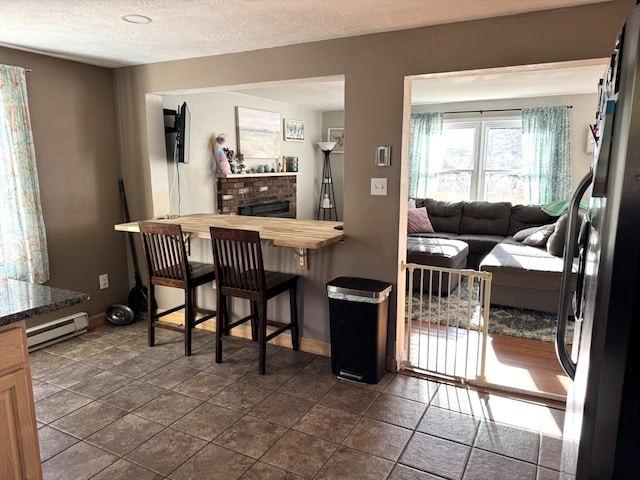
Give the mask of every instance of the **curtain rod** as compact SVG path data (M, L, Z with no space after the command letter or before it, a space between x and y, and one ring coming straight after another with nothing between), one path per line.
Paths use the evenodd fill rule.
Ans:
M495 109L477 110L461 111L443 112L443 114L460 114L477 113L484 114L482 113L495 112L521 111L524 109L522 108L511 108L507 109ZM571 109L572 108L572 104L565 107Z

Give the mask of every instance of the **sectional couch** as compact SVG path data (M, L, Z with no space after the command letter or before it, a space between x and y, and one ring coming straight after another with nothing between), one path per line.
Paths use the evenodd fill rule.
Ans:
M558 308L567 217L563 215L559 217L547 215L539 205L513 205L507 202L445 202L427 198L414 199L416 210L410 211L407 244L407 262L449 267L446 261L442 264L442 257L449 240L457 253L448 259L451 266L492 272L491 304L510 306L556 313ZM436 241L427 239L437 239L437 250L425 248L425 244L432 244ZM464 245L468 246L466 255L461 251ZM424 212L429 220L424 222ZM411 220L420 217L418 223Z

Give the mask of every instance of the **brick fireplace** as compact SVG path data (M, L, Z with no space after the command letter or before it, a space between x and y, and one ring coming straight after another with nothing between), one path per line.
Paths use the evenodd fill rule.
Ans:
M217 178L217 200L218 212L222 214L238 214L240 207L245 207L253 205L277 201L288 201L291 213L295 216L296 210L296 185L297 181L296 174L283 174L272 173L262 175L258 174L232 175Z

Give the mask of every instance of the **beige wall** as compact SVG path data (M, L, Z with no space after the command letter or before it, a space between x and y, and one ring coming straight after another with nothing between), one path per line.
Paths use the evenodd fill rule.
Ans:
M307 281L302 291L312 294L312 301L303 307L309 337L328 339L326 301L323 280L340 275L358 275L397 283L398 252L404 252L403 236L398 233L405 228L400 198L406 197L406 129L409 99L404 94L404 77L408 75L608 57L626 12L635 7L633 0L620 0L580 7L329 41L229 55L155 64L115 70L115 102L111 71L104 69L0 47L0 62L34 69L27 79L52 273L50 285L86 291L93 299L78 309L97 314L112 303L125 301L132 278L127 272L126 237L111 228L122 219L116 179L120 173L125 178L133 220L153 216L155 189L166 188L152 182L145 94L178 90L342 74L346 75L344 123L349 136L344 162L346 242L312 258L313 278ZM371 153L381 144L392 146L392 165L384 170L374 167ZM390 194L386 197L370 197L370 177L388 177ZM111 289L99 291L97 278L100 273L110 274ZM393 340L396 296L392 294L392 324L390 331ZM158 178L166 185L166 174ZM115 143L120 134L120 149Z
M112 70L4 48L0 48L0 63L22 66L33 70L26 77L42 204L49 251L51 278L47 285L85 292L92 296L89 302L70 309L34 319L32 323L60 317L76 311L86 311L91 315L103 312L110 304L126 302L129 286L124 236L113 231L113 225L122 221L117 180L120 173L119 152ZM98 275L109 273L110 289L99 290Z
M355 275L387 281L398 286L398 252L404 252L403 235L398 234L406 227L400 199L406 197L406 140L403 136L409 113L409 100L404 91L405 76L419 74L608 57L625 14L635 6L632 0L621 0L586 6L381 34L312 43L243 53L116 69L118 116L122 134L122 172L136 188L132 205L135 217L151 216L154 212L152 175L147 144L147 120L145 114L145 93L342 74L345 74L345 127L348 137L344 166L345 195L344 199L345 243L329 249L323 260L324 276ZM316 298L304 307L306 333L321 340L327 340L327 328L319 326L328 321L323 281L316 277L305 283L305 290ZM393 154L391 166L383 169L373 166L372 153L377 145L391 145ZM370 197L370 177L388 177L388 197ZM391 348L395 330L396 292L391 297Z

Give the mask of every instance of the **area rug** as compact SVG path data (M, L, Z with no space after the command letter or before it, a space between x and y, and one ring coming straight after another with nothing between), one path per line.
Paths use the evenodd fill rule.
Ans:
M426 293L422 295L418 292L414 292L412 296L412 309L411 320L417 321L437 323L466 329L469 309L471 307L471 330L478 330L481 318L480 302L478 300L478 282L473 287L471 302L468 302L469 290L466 285L466 279L462 278L457 288L447 297L440 297ZM489 333L505 335L549 342L555 341L557 326L557 314L519 308L491 305L489 309ZM571 343L573 336L573 323L569 322L567 326L567 343ZM409 296L406 296L406 307L409 308Z

